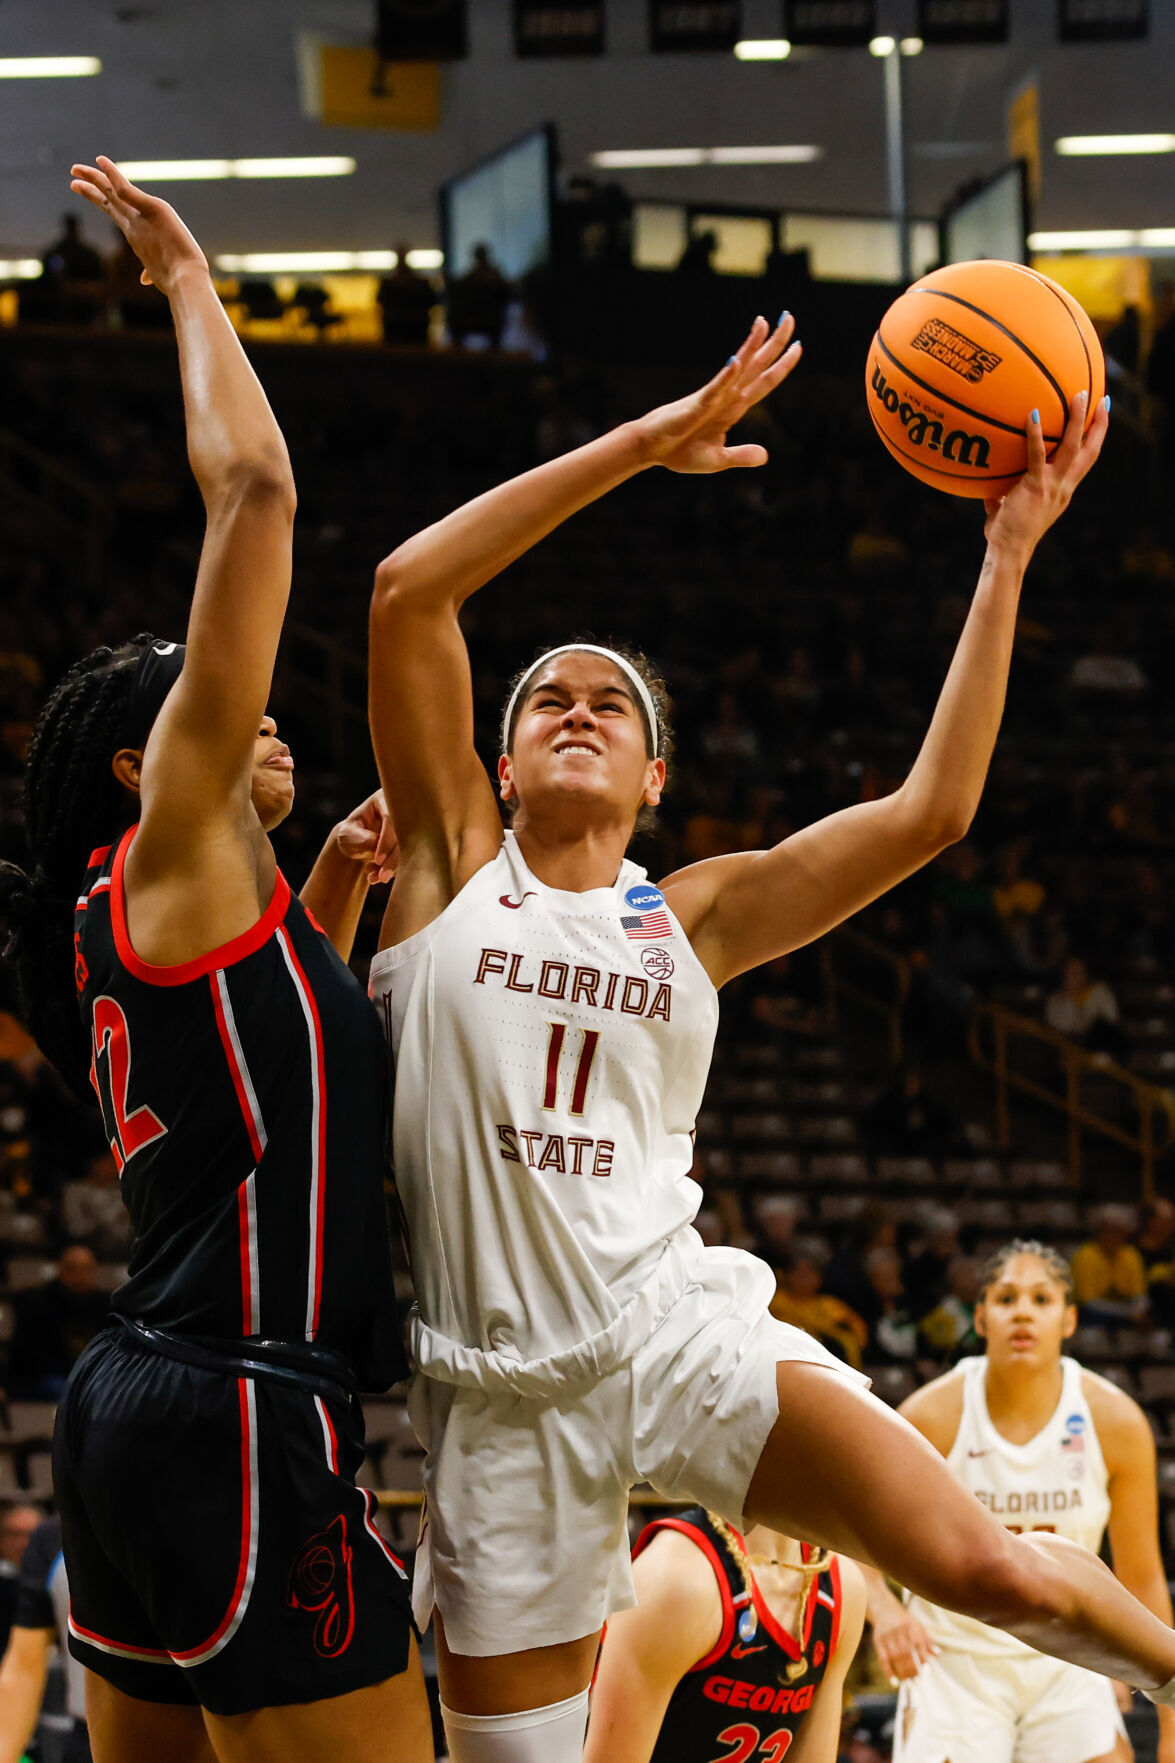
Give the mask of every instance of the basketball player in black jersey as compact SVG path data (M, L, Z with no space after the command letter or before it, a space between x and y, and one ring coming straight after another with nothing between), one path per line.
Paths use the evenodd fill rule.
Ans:
M844 1680L862 1634L865 1605L864 1577L855 1563L758 1527L745 1538L717 1516L695 1507L647 1525L634 1548L634 1577L639 1603L609 1618L594 1684L584 1763L779 1763L835 1763L838 1754Z
M37 722L25 782L33 873L6 871L0 892L34 1034L75 1090L96 1090L136 1233L128 1281L113 1299L114 1321L80 1359L59 1409L54 1470L71 1591L70 1648L87 1668L88 1714L96 1763L327 1763L421 1763L432 1756L430 1725L401 1566L374 1529L372 1497L353 1484L364 1447L358 1388L381 1389L402 1372L383 1197L383 1049L377 1019L362 990L279 873L268 835L292 806L292 762L265 708L289 590L294 489L282 435L219 302L200 248L169 206L136 190L108 159L74 169L73 188L115 220L173 308L192 465L207 508L207 527L185 646L145 639L86 657L61 680ZM319 871L319 897L337 902L339 889Z

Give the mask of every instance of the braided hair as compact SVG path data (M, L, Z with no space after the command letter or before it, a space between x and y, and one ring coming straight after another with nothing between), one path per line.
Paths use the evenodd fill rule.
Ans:
M1055 1248L1038 1240L1016 1238L996 1249L982 1265L979 1276L979 1302L983 1301L991 1287L999 1281L1008 1263L1019 1256L1028 1255L1041 1260L1050 1279L1063 1288L1065 1305L1075 1303L1075 1293L1071 1267L1066 1258Z
M24 778L24 809L30 869L0 862L0 923L8 933L2 952L15 966L22 1014L38 1046L80 1099L95 1102L89 1082L90 1042L78 1009L74 983L73 913L78 890L91 850L110 841L127 818L124 792L110 765L121 743L139 659L152 639L146 633L116 648L100 647L70 667L46 701L34 727Z
M806 1628L808 1605L817 1580L827 1570L832 1559L831 1551L814 1546L807 1559L796 1563L778 1563L802 1574L803 1578L797 1628L801 1649ZM743 1581L744 1591L749 1604L753 1604L754 1586L751 1558L744 1544L730 1525L713 1511L707 1511L706 1516L725 1545ZM805 1658L799 1662L799 1669L794 1665L788 1668L789 1681L803 1674L808 1665Z

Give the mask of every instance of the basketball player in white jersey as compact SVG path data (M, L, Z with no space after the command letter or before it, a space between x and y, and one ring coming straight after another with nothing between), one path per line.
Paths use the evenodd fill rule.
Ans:
M524 672L504 715L497 793L514 814L508 834L474 745L471 667L457 616L464 601L568 516L648 466L700 473L763 463L761 446L726 446L727 429L783 379L799 356L788 317L771 333L763 320L709 386L492 491L406 542L377 569L370 633L372 734L402 856L371 975L396 1055L394 1154L417 1282L413 1416L426 1448L427 1511L415 1585L419 1618L439 1607L438 1650L450 1749L456 1763L567 1763L581 1752L588 1682L604 1617L634 1601L626 1527L627 1490L643 1477L740 1525L756 1522L900 1573L926 1597L1011 1628L1040 1647L1163 1693L1175 1674L1175 1637L1084 1551L1053 1539L1015 1539L958 1484L934 1451L811 1338L768 1315L775 1281L766 1265L732 1248L704 1248L691 1226L701 1194L687 1174L717 1019L717 988L734 976L822 934L963 836L978 803L1002 711L1021 581L1032 551L1095 460L1108 424L1102 407L1084 437L1080 402L1050 463L1038 419L1026 423L1029 466L1017 488L987 511L987 560L930 729L908 779L892 796L847 808L770 850L703 861L654 887L624 856L641 809L656 806L665 783L665 716L640 664L587 642L552 650Z
M1158 1542L1154 1441L1147 1418L1129 1395L1062 1353L1077 1324L1069 1267L1056 1252L1038 1243L1015 1241L992 1257L986 1266L975 1316L987 1353L966 1360L910 1397L900 1410L945 1459L962 1485L1011 1532L1057 1534L1096 1554L1108 1529L1116 1576L1163 1621L1171 1622L1171 1605ZM914 1596L904 1611L877 1573L869 1570L870 1617L876 1630L900 1632L902 1658L890 1667L902 1675L894 1763L1105 1763L1130 1754L1111 1684L1103 1677L1037 1653L1020 1640ZM1175 1763L1175 1710L1160 1708L1160 1763Z

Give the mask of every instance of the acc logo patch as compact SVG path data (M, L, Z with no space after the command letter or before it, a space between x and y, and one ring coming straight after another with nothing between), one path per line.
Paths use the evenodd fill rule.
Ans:
M648 947L641 952L641 964L645 972L649 977L658 981L667 981L674 973L674 962L666 951L657 947Z

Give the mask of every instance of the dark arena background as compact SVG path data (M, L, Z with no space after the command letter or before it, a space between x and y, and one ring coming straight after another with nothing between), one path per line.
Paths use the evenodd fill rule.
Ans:
M1074 1261L1081 1321L1069 1351L1142 1404L1157 1437L1162 1551L1175 1570L1175 707L1175 132L1175 10L1167 0L575 0L253 0L253 4L0 0L0 856L23 860L21 771L35 713L56 677L90 647L144 630L182 638L204 515L188 466L171 317L109 225L68 190L69 163L105 153L179 210L199 240L289 443L298 490L293 592L271 708L297 762L298 813L278 837L280 864L297 887L329 828L376 784L366 724L366 621L374 564L415 531L491 485L690 389L717 370L759 313L795 312L804 362L735 436L769 448L764 469L702 478L648 473L571 520L468 608L481 752L492 767L505 681L539 648L575 635L640 644L663 665L675 704L678 750L657 831L635 853L655 878L699 857L769 845L831 810L889 792L904 778L927 724L983 559L982 506L925 488L887 456L866 413L863 364L878 319L907 283L940 262L987 256L1033 263L1083 303L1103 340L1114 416L1102 459L1030 566L1007 708L981 809L966 838L835 934L730 985L696 1146L703 1237L755 1249L779 1271L778 1314L816 1331L895 1404L969 1350L978 1263L1012 1236L1043 1239ZM52 1401L125 1269L129 1235L97 1115L72 1101L21 1025L13 977L0 965L0 1615L6 1627L30 1506L50 1510ZM398 1390L369 1404L366 1467L389 1537L412 1552L422 1456ZM843 1763L888 1759L895 1701L866 1633L845 1697ZM52 1675L34 1755L53 1763L68 1727ZM1155 1756L1154 1710L1138 1696L1126 1721L1139 1759ZM365 976L386 890L366 910L353 968Z

